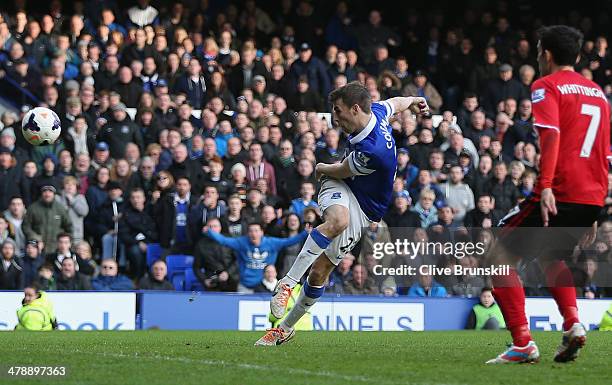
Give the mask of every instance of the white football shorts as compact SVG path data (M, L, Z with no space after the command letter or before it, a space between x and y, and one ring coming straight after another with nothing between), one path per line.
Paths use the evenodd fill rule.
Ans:
M328 178L324 178L322 182L320 191L318 197L318 204L323 214L327 208L333 205L340 205L349 208L349 222L348 226L339 236L335 238L325 250L325 254L334 265L338 265L345 255L352 250L355 245L360 241L363 228L367 227L371 222L361 209L358 201L346 183L341 180Z

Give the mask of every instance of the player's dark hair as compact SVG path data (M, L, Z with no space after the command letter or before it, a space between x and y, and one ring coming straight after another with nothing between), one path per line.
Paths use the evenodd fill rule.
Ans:
M247 224L247 228L250 228L252 226L258 226L262 231L264 228L264 227L262 223L258 221L252 221Z
M558 65L575 65L582 45L583 34L575 28L563 25L555 25L551 26L543 27L538 30L538 34L542 51L548 50L552 54L554 62Z
M340 100L349 107L351 107L355 104L359 106L364 113L371 113L371 104L372 100L368 91L362 84L357 81L353 81L333 91L329 95L329 102L332 104L338 100Z
M481 294L487 291L492 292L493 289L490 287L483 287L481 291Z

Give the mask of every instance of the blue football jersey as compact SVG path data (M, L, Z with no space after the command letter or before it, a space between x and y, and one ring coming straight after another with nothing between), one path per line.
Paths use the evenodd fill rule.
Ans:
M386 101L372 103L371 108L372 114L370 120L365 128L357 134L348 138L350 143L348 156L348 163L355 176L344 179L358 201L362 210L371 221L379 222L386 212L391 202L397 164L395 140L392 135L389 119L395 112L392 105Z

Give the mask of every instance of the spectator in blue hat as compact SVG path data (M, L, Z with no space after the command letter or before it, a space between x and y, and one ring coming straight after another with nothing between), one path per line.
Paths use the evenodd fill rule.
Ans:
M154 93L156 97L158 97L163 94L168 94L169 92L169 87L168 82L164 79L156 78L158 79L153 82L145 83L145 87L147 86L151 87L152 85L152 90Z
M107 143L103 141L97 143L94 149L94 153L91 162L91 166L94 170L98 170L102 167L106 167L108 168L112 167L112 159L110 158L110 154L109 147Z

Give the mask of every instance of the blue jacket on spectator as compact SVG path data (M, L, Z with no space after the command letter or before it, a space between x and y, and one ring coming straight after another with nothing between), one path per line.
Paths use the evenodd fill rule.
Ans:
M114 291L129 290L133 290L134 288L132 281L127 277L123 275L113 276L104 276L100 275L93 279L91 283L93 290L106 291Z
M293 199L290 208L289 207L290 212L292 212L296 214L301 218L299 219L303 219L303 213L305 209L305 208L309 207L318 208L318 204L313 200L309 201L307 205L305 202L303 198L295 198L297 199Z
M419 217L421 224L421 228L427 228L438 221L437 210L434 206L426 212L425 211L418 201L415 206L411 208L411 211L416 213Z
M224 157L227 152L227 143L229 139L236 136L232 133L225 134L217 133L214 138L217 148L217 155L222 158Z
M423 189L428 188L434 191L436 198L435 196L434 207L438 208L442 207L445 203L445 199L443 194L439 187L434 184L430 184L427 186L420 184L408 190L414 202L419 202L420 194Z
M227 237L209 230L206 234L221 245L228 247L236 252L237 259L239 267L240 283L249 288L253 288L260 284L263 278L263 272L266 266L275 263L279 252L282 248L304 241L308 235L307 231L303 231L299 234L289 238L280 238L263 236L259 247L254 246L250 241L247 235L235 238Z
M407 296L414 297L447 297L447 292L444 286L432 279L431 288L427 294L424 289L420 284L421 283L415 282L410 288Z
M156 173L162 170L166 170L172 163L172 155L169 149L163 149L161 154L160 155L159 163L158 164L156 168Z
M412 164L408 164L403 170L397 170L397 175L403 177L405 182L406 187L407 186L411 186L418 177L419 172L419 168L416 166Z

